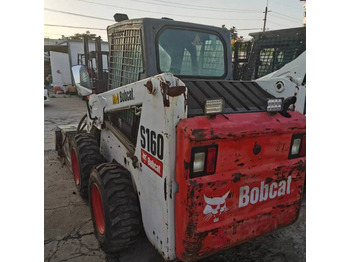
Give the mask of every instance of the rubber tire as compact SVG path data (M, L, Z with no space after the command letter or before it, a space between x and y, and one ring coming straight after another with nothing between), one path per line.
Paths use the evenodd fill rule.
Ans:
M74 175L73 156L73 149L76 153L76 157L78 165L79 173L79 183L74 179L77 189L83 198L88 199L88 187L90 174L93 167L105 162L105 161L100 152L99 148L98 143L95 137L89 134L85 133L80 133L75 135L72 142L71 152L72 168Z
M137 196L132 183L130 173L119 164L107 163L98 166L92 170L89 183L89 199L91 214L95 231L95 234L103 250L107 253L114 253L127 248L132 244L136 242L140 233L142 226L140 211ZM94 215L92 196L92 188L95 184L99 190L102 202L104 221L104 231L102 234L97 227Z

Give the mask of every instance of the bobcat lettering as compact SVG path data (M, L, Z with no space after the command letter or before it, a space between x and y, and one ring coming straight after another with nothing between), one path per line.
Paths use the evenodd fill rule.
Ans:
M254 187L250 190L250 186L244 186L240 188L239 203L238 208L239 206L239 208L247 206L250 202L250 204L254 204L258 202L266 201L268 199L272 199L276 197L277 196L282 196L286 194L290 194L290 187L292 179L292 177L288 176L287 180L283 180L278 183L277 182L273 182L269 185L262 181L260 187Z

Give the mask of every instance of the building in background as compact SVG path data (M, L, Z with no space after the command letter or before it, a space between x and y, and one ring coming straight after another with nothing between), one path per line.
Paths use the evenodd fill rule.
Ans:
M44 39L44 76L45 80L50 74L52 77L52 81L51 86L60 87L64 92L66 86L74 84L71 69L72 66L85 63L82 59L84 52L84 47L83 40L77 39L64 40L50 39ZM101 46L101 51L109 51L109 47L107 42L102 41ZM93 40L89 40L88 46L90 51L95 51L95 43ZM105 57L103 60L103 69L108 71L108 62ZM92 67L97 67L94 63Z

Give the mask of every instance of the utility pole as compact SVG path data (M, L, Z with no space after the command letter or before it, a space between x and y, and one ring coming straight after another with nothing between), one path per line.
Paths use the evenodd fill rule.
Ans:
M267 13L271 11L268 11L268 0L267 1L267 3L265 9L265 13L264 11L265 14L264 19L263 32L265 32L266 26L267 17Z

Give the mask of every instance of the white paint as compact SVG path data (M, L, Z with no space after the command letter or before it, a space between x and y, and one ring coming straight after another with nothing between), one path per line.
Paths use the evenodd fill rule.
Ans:
M226 194L221 197L218 197L210 198L203 194L206 205L203 211L204 216L205 215L204 219L207 221L211 219L213 216L213 222L217 222L219 221L219 217L223 212L227 212L229 210L226 206L226 199L230 192L229 190Z
M160 85L161 82L168 82L170 86L185 86L183 82L169 73L165 73L117 88L97 95L93 93L90 97L89 106L91 109L91 116L97 120L92 121L88 116L88 122L92 122L95 127L102 128L101 124L104 120L105 113L125 108L129 108L135 106L142 106L140 124L146 128L153 131L157 134L162 134L164 141L163 159L157 159L162 162L163 168L162 176L160 176L145 164L140 165L141 161L141 134L139 128L137 143L135 149L135 155L138 159L137 168L133 167L131 159L127 156L128 150L110 131L105 128L101 129L101 151L105 158L109 161L115 160L127 168L131 174L137 193L138 191L143 224L146 234L149 240L162 255L168 260L172 260L176 258L175 247L175 198L176 186L175 177L176 155L176 126L179 121L187 117L187 107L184 106L185 102L185 96L181 95L176 97L168 97L170 106L165 108L163 102L163 97ZM145 85L147 81L151 81L155 92L149 93ZM121 94L132 94L126 99L119 99ZM127 163L123 164L125 158Z

